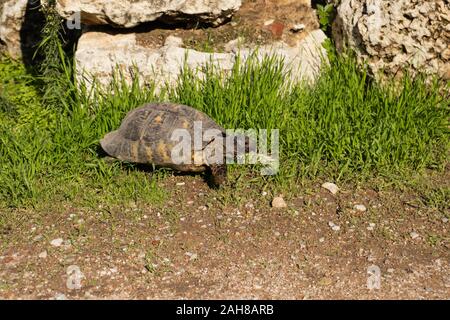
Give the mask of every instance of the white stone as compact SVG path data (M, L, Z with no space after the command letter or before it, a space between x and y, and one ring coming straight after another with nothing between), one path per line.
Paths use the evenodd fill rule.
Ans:
M61 293L57 293L57 295L56 293L54 297L55 299L56 300L67 300L67 298L65 294Z
M132 0L57 0L56 4L56 8L59 14L67 19L71 19L76 13L80 13L82 23L89 25L100 25L109 24L113 26L120 27L130 28L146 22L154 21L162 18L166 21L171 21L190 20L207 22L216 25L231 17L233 13L237 11L241 5L241 0Z
M42 251L44 252L39 253L38 257L44 259L46 259L48 254L47 255L47 251Z
M416 232L414 231L410 233L410 236L413 240L418 238L421 236Z
M64 240L61 238L58 238L54 239L49 243L53 246L58 247L62 245Z
M368 225L367 230L372 231L373 231L376 225L375 223L369 223L369 227Z
M328 224L330 228L334 231L338 231L340 230L340 226L336 225L334 222L330 221L329 220Z
M364 205L360 204L355 204L357 205L353 205L355 206L353 207L356 211L365 212L367 209Z
M32 239L34 242L38 242L38 241L42 240L43 236L42 235L38 235L36 236Z
M339 189L336 184L328 182L322 184L322 188L326 189L330 192L335 195L339 190Z
M281 197L275 197L272 201L272 207L277 208L283 208L287 207L287 205L283 198Z
M188 256L190 261L196 260L198 256L196 253L187 252L184 254Z
M176 84L181 71L185 65L195 71L199 77L203 77L202 67L211 63L227 74L231 71L239 54L243 63L251 56L260 60L267 55L276 55L284 60L286 71L290 70L291 80L297 82L313 83L319 74L323 64L328 54L321 44L328 38L321 30L314 30L303 39L297 42L295 46L291 46L281 41L259 47L255 56L256 47L233 48L232 52L216 53L202 52L177 46L174 38L161 47L145 47L139 44L136 39L136 34L112 34L94 31L84 33L79 40L75 56L77 71L77 78L87 80L86 85L90 88L94 76L102 87L107 87L113 78L114 71L119 69L122 73L126 82L131 83L136 71L143 83L154 81L158 89L166 84L171 85Z
M82 288L82 281L85 277L80 268L78 265L71 265L67 267L66 272L67 275L66 286L69 290L78 290Z
M307 27L303 24L294 24L291 29L292 31L297 32L304 30Z

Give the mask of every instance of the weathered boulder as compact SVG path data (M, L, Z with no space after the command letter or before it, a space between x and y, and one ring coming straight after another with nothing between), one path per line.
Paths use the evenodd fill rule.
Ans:
M82 23L89 25L103 25L107 24L112 26L130 28L146 22L160 20L172 22L181 20L202 22L217 25L230 18L235 11L241 6L241 0L117 0L57 0L56 8L60 15L68 19L73 18L75 14L79 14Z
M21 57L21 48L20 33L25 14L26 9L28 0L0 0L0 39L3 43L7 52L14 57Z
M75 56L78 77L87 80L88 85L95 78L103 86L108 85L112 79L114 72L120 71L127 81L130 81L137 71L141 79L147 82L155 81L158 86L175 83L183 67L186 66L197 71L201 77L201 67L211 63L226 72L232 69L238 54L244 62L257 48L238 47L238 41L234 41L227 44L228 52L203 52L183 47L183 39L172 36L167 37L163 47L145 47L139 44L135 34L111 34L99 32L87 32L80 38ZM256 52L259 59L267 55L276 55L283 58L286 66L292 71L292 80L311 82L318 76L322 64L326 56L326 52L322 46L323 41L327 38L321 30L315 30L296 45L292 47L283 42L279 42L259 47Z
M415 75L418 71L437 75L445 79L450 79L450 0L399 0L395 1L383 0L342 0L337 10L337 15L333 27L333 34L338 50L342 51L347 46L355 52L360 62L366 61L372 73L377 77L384 75L401 76L404 68Z
M225 72L231 70L238 55L244 60L257 49L259 59L268 54L284 58L285 65L291 69L293 80L311 82L316 78L324 61L326 61L326 51L322 45L326 38L325 34L318 28L317 18L309 0L257 0L255 1L243 1L242 7L234 16L231 22L215 28L201 29L168 28L158 29L151 27L147 30L141 30L137 33L130 29L100 30L85 31L79 40L75 56L78 75L90 81L94 77L103 85L109 84L117 67L129 81L137 70L143 81L155 81L159 85L166 83L173 84L177 79L184 64L190 68L198 71L207 63L213 63Z
M43 24L44 18L42 14L39 10L40 6L40 0L0 0L0 41L3 45L3 50L7 52L12 58L18 58L22 57L27 60L29 60L33 54L36 46L40 39L40 32Z

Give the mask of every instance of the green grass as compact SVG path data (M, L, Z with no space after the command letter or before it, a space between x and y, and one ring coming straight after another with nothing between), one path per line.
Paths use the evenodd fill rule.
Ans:
M0 114L0 182L2 186L0 192L0 206L25 206L41 204L52 201L79 201L93 205L99 202L120 203L130 200L137 199L157 202L163 199L163 191L158 188L156 184L162 173L156 173L150 177L148 173L136 169L132 164L107 163L98 155L98 139L106 132L119 124L121 119L130 108L131 104L138 105L153 98L150 90L144 93L138 92L137 82L133 88L120 87L120 92L108 95L98 92L91 96L86 92L76 93L74 85L60 97L59 109L52 104L44 108L40 101L45 101L44 94L33 88L43 83L38 79L19 85L27 88L24 92L32 97L27 100L19 99L14 86L2 85L15 81L21 81L17 75L24 71L21 65L8 59L3 59L0 63L1 68L8 68L18 72L5 73L1 80L2 96L6 96L13 110L19 110L18 114L4 109Z
M256 128L279 129L281 142L282 170L281 179L303 175L314 177L323 174L332 175L336 180L356 173L360 176L372 176L376 174L397 174L425 168L442 169L447 162L449 146L448 133L449 99L439 94L438 82L427 88L420 77L413 81L407 78L400 84L396 84L400 87L396 92L388 86L381 87L368 80L365 72L358 69L353 58L333 58L329 68L324 71L317 84L312 88L300 85L287 86L281 62L269 57L260 63L252 61L241 67L237 64L230 77L225 82L215 70L208 69L204 80L199 80L193 72L185 72L169 98L193 106L209 114L226 128Z
M443 170L448 161L449 141L448 135L449 99L440 94L438 83L427 85L419 78L413 81L408 77L393 90L390 86L380 86L370 81L365 71L357 68L353 58L332 56L331 62L313 87L289 84L283 71L283 63L274 57L268 57L262 61L252 59L244 64L237 64L227 79L212 67L205 67L205 77L200 80L192 70L185 70L176 86L156 94L153 85L142 87L138 77L128 86L118 73L110 88L89 90L83 86L77 91L72 75L71 61L65 54L60 42L54 41L55 33L50 30L41 47L44 53L50 49L58 55L45 55L44 61L49 69L40 68L41 77L30 76L21 64L3 57L0 63L0 206L34 206L56 201L78 201L93 206L104 202L120 204L130 200L160 203L166 193L157 183L168 173L159 171L151 176L129 163L106 163L99 152L99 139L107 132L117 128L127 112L146 102L167 100L187 104L205 112L226 128L259 128L280 130L281 171L276 177L263 177L253 174L251 168L234 166L231 171L235 185L262 181L266 186L286 188L304 178L313 179L320 176L339 181L349 179L362 180L373 177L405 177L411 172L419 172L424 169ZM252 179L240 179L249 175ZM49 25L56 23L50 19Z

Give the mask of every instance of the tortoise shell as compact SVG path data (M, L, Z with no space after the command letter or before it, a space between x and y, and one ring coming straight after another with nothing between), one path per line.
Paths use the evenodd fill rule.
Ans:
M205 170L208 165L204 163L198 164L176 164L172 161L171 154L172 148L180 142L171 140L174 129L186 129L194 138L194 121L201 121L202 125L202 135L205 130L212 129L218 129L223 136L226 131L205 114L191 107L184 105L169 103L153 103L144 105L129 112L121 123L119 129L106 134L100 143L105 152L109 155L123 161L147 164L151 163L155 165L169 167L181 171L189 171L200 172ZM202 150L206 145L212 141L202 141Z

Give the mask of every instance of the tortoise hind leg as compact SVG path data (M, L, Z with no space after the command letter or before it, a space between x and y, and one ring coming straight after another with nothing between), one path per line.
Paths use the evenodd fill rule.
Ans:
M215 164L209 166L211 175L210 177L211 179L211 184L215 187L219 187L225 183L227 179L227 168L226 164Z

